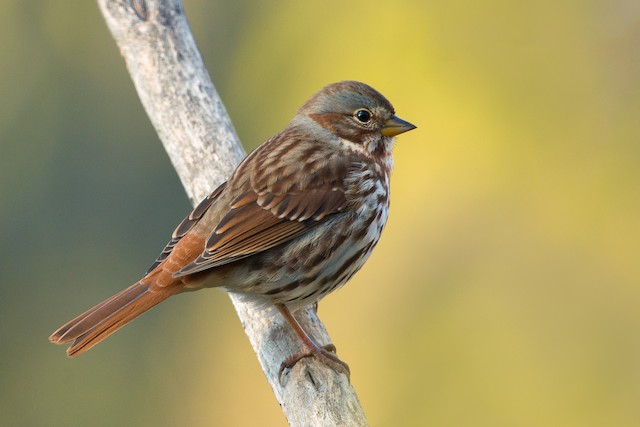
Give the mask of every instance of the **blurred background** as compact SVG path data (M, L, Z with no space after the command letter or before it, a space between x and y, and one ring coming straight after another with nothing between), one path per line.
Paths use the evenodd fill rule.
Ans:
M637 0L524 2L453 0L274 2L185 0L186 11L210 72L247 150L279 131L308 97L329 82L354 78L373 85L394 103L399 116L416 124L418 129L400 137L396 146L390 221L379 245L365 268L344 289L321 302L319 311L343 359L351 365L353 382L372 426L640 426L640 4ZM3 0L0 15L0 422L1 426L135 426L287 425L226 295L214 290L173 298L78 359L67 360L63 348L48 344L47 336L62 323L135 281L149 266L191 206L139 102L123 62L95 2L80 2L69 8L50 1Z

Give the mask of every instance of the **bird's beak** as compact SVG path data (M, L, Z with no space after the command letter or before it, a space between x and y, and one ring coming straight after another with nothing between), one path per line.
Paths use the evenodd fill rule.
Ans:
M411 130L416 128L416 126L394 115L386 122L382 128L381 132L383 136L391 137Z

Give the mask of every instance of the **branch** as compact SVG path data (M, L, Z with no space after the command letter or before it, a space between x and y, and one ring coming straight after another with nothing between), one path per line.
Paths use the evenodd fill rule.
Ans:
M180 0L98 0L102 13L119 47L141 100L191 200L195 205L228 176L245 155L223 105L208 75L187 22ZM339 374L312 358L302 359L280 383L278 374L281 363L289 355L299 350L299 341L280 316L266 318L235 295L229 294L268 380L291 426L365 426L366 420L355 392L344 375ZM321 344L331 343L325 328L312 309L300 311L297 316L305 328Z

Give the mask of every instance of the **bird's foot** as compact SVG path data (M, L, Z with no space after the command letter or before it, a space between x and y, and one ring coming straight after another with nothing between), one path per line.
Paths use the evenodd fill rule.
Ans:
M279 378L282 385L282 375L287 370L291 370L301 359L309 357L314 357L337 372L345 374L348 380L350 380L350 371L349 367L346 363L339 359L336 353L336 348L332 343L324 346L312 345L305 345L302 350L287 357L282 364L279 371Z

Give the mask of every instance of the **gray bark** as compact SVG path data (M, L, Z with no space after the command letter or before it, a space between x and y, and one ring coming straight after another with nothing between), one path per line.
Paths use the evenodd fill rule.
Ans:
M181 0L98 0L100 8L125 61L142 103L170 157L191 201L195 204L229 176L245 154L223 105L208 75L186 19ZM295 426L359 426L368 425L354 389L345 376L310 358L300 361L280 382L278 374L282 361L289 355L300 350L299 341L280 316L265 317L234 295L230 295L241 321L277 399L290 425ZM331 343L324 327L312 309L307 309L297 315L306 330L321 344Z

